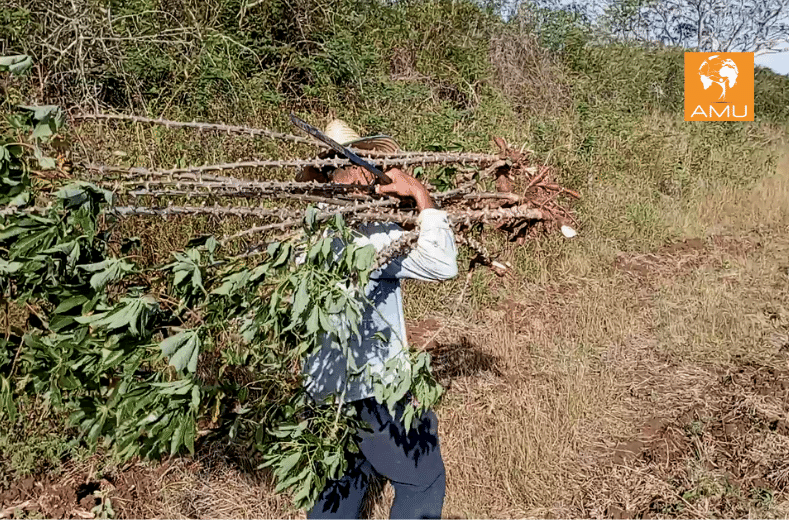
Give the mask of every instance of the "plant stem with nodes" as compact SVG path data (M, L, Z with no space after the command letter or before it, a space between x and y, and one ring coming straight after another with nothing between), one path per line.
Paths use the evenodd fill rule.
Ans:
M286 229L300 224L302 219L300 218L291 218L278 223L253 227L223 238L219 241L220 245L224 245L233 240L239 238L253 234L268 231L274 229ZM316 213L316 220L322 220L337 214L344 214L379 207L391 205L395 202L389 199L350 206L344 206L333 211Z
M448 220L454 225L469 225L476 222L487 223L504 221L531 220L545 220L547 216L545 212L537 208L533 208L526 205L506 208L448 211ZM391 211L383 212L356 212L346 219L356 221L369 221L396 222L403 224L417 224L418 217L412 213L406 213L402 210L395 212Z
M370 199L369 195L362 194L355 192L360 188L367 190L367 186L310 183L237 180L223 177L228 180L183 178L176 180L162 179L131 181L99 181L100 185L114 191L122 191L136 197L141 196L163 197L172 196L200 197L211 196L242 197L269 195L273 198L294 198L317 202L328 202L317 198L311 199L304 195L292 196L291 192L351 192L348 196L354 199ZM510 193L470 193L472 187L463 187L443 192L431 192L432 198L439 200L458 198L472 199L481 198L507 199L513 202L521 200L518 196ZM157 186L175 186L177 189L150 189Z
M220 216L229 216L275 217L285 220L302 217L304 211L300 209L289 210L285 209L255 208L251 207L228 207L216 205L212 206L178 206L172 205L163 207L135 206L121 206L115 207L111 210L122 216L139 215L156 215L160 216L181 215L196 215L200 214ZM350 210L392 206L398 202L390 199L385 199L366 204L360 204L346 209ZM345 208L350 204L345 201L337 201L339 206ZM332 204L336 203L331 199L324 199Z
M327 147L328 146L311 139L294 135L287 134L265 129L259 129L241 126L198 122L184 122L172 121L160 118L156 119L139 116L115 114L102 114L94 113L92 114L75 114L70 116L74 120L107 120L128 121L138 123L144 123L160 125L169 128L191 128L201 131L214 131L226 133L232 133L244 135L265 137L299 143L310 144Z
M286 199L299 200L305 202L323 203L342 206L350 204L356 201L363 201L374 200L370 197L358 196L348 196L348 198L331 198L299 193L280 192L278 193L268 193L251 190L223 190L196 192L185 190L154 190L140 189L127 192L127 194L135 198L139 197L148 196L157 198L180 197L186 197L187 199L212 197L282 199Z
M378 253L371 269L374 271L382 267L392 259L398 256L406 254L414 247L418 240L419 234L419 230L413 230L406 233ZM478 254L484 264L492 268L497 274L502 275L507 270L507 266L493 259L485 246L472 237L456 233L455 238L457 243L467 246Z
M312 144L324 148L329 148L326 144L317 140L270 130L233 125L198 122L181 122L168 120L161 118L157 119L139 116L116 114L78 114L70 116L75 120L117 120L160 125L169 128L191 128L201 131L213 131L253 136L259 136L299 143ZM493 163L500 160L498 156L489 154L475 153L416 152L410 151L385 152L350 148L362 156L370 158L433 158L440 163L447 159L442 158L451 157L458 158L457 162L472 164Z
M242 236L272 229L284 229L297 225L301 222L302 210L280 210L232 206L178 206L172 205L163 207L135 206L118 206L111 209L120 216L145 215L156 215L163 216L188 214L192 215L201 214L224 216L228 215L262 217L280 217L284 222L249 229L236 236ZM325 200L340 207L333 211L325 211L318 214L317 218L322 219L337 214L349 214L345 220L356 222L396 222L402 224L416 224L419 220L412 209L397 209L391 208L399 202L390 198L370 202L351 204L345 201ZM466 210L448 210L448 220L455 225L464 224L469 225L474 222L486 223L519 220L544 220L547 216L543 210L524 205L505 208ZM47 212L51 208L39 207L5 208L0 210L0 216L10 215L16 213L30 213L39 214ZM381 211L364 211L380 207Z
M123 167L91 163L84 166L87 170L94 171L99 174L114 173L125 173L138 176L164 176L185 173L199 173L246 168L302 168L306 166L340 168L352 165L351 160L335 157L328 158L294 159L283 160L263 159L206 165L167 169L150 169L142 167ZM383 169L394 166L403 166L439 164L458 164L462 165L477 164L485 164L497 160L496 156L479 155L468 155L453 153L418 153L405 157L400 157L389 155L365 158Z
M367 186L327 183L284 181L261 181L225 178L221 180L197 178L199 179L186 178L168 179L156 178L158 179L110 180L102 180L98 182L103 186L107 186L126 189L137 187L164 186L173 185L177 187L187 187L209 189L215 188L238 189L243 188L269 192L282 191L300 192L323 191L332 191L347 192L367 188Z
M393 258L406 253L413 248L417 241L419 236L419 230L414 230L405 233L400 237L392 242L375 255L376 256L371 268L372 271L379 269L387 263Z

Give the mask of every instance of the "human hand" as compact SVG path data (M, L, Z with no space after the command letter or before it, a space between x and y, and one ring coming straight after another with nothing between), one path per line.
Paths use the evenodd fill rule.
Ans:
M393 181L389 184L385 185L378 184L375 188L377 193L384 194L393 195L405 198L409 197L415 200L420 211L427 208L434 208L435 206L427 190L419 180L397 168L393 168L384 173Z

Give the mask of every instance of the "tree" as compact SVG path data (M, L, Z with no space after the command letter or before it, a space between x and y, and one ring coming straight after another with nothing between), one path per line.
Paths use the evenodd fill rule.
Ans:
M613 0L599 21L601 28L617 39L628 41L658 42L664 45L679 46L704 52L754 52L758 54L780 52L789 48L789 0Z

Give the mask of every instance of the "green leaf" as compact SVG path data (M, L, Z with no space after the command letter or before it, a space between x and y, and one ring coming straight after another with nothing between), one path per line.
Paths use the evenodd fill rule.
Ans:
M282 477L289 475L293 469L302 457L302 452L298 452L290 455L286 457L281 461L276 470L277 474L284 476Z
M208 251L212 254L214 254L217 248L218 244L217 240L212 236L211 236L207 239L206 243L206 247Z
M30 192L26 191L23 191L12 198L8 203L9 206L23 206L29 203L30 196Z
M71 316L65 316L60 315L52 317L49 323L49 327L51 331L57 332L70 325L75 322L75 318Z
M101 433L105 420L104 416L100 416L94 421L93 425L89 431L87 438L88 443L92 445L96 443L97 440Z
M322 241L318 241L311 247L308 253L307 257L311 262L314 261L321 252L322 245Z
M189 334L194 333L190 330L188 331L183 331L175 335L170 336L164 339L159 345L163 355L169 357L182 345L189 339Z
M52 129L50 128L49 123L41 122L36 125L34 130L32 134L31 134L33 138L38 139L42 139L47 138L53 135Z
M276 241L270 243L267 248L267 254L272 258L275 256L278 251L280 247L281 243Z
M321 240L321 251L324 257L325 258L329 258L329 255L331 251L331 248L333 239L329 238L325 238Z
M185 426L185 422L182 420L178 425L175 430L172 436L170 444L170 455L172 456L176 454L183 438Z
M310 312L310 314L307 320L306 325L307 332L313 334L319 332L319 312L317 307L313 306Z
M196 330L184 331L173 337L167 338L160 344L163 354L169 358L169 364L176 368L176 370L180 371L186 368L193 373L196 371L200 346L200 339Z
M190 402L191 407L196 413L199 408L200 402L200 388L198 385L194 385L192 388L191 404Z
M102 271L112 264L113 259L108 259L97 263L80 265L79 268L88 272L95 272Z
M403 413L402 422L405 427L406 431L410 431L413 421L415 417L416 409L410 405L406 405Z
M192 277L192 284L196 287L198 287L204 290L204 289L202 281L202 275L199 266L195 266L195 269L193 270Z
M78 295L67 299L63 301L57 306L53 312L56 314L64 313L79 305L82 305L89 300L86 296Z
M335 328L329 319L327 314L322 308L318 308L319 321L323 331L330 333L336 332Z
M14 226L10 226L2 231L0 233L0 241L4 241L8 239L21 234L30 232L30 228L19 225Z
M313 491L312 481L315 474L312 472L310 472L304 481L299 485L298 490L294 495L293 500L297 507L302 507L303 503Z
M32 58L27 55L14 55L12 56L4 56L0 57L0 71L7 70L12 74L16 75L20 75L32 67Z
M124 275L133 271L134 266L120 259L111 259L100 263L105 265L103 270L95 273L90 279L90 285L95 290L100 290L110 283L116 281L124 276ZM79 266L87 271L86 266ZM91 267L97 265L92 263Z
M279 267L287 262L290 256L291 250L291 243L286 243L279 249L279 253L276 259L272 263L272 267Z
M180 270L175 272L174 279L174 285L179 285L189 274L189 272L184 270Z
M190 422L189 427L185 427L184 434L183 438L184 444L192 455L194 455L194 444L196 432L196 428L194 424Z
M64 121L64 115L62 110L59 106L55 105L29 106L31 105L20 105L20 108L34 112L33 113L33 120L46 122L53 121L60 124Z
M309 295L307 290L308 286L308 276L304 276L300 281L298 289L295 293L292 308L292 318L294 321L298 319L307 307L310 300Z
M63 202L64 206L68 208L80 206L92 199L92 196L101 196L107 204L112 204L112 192L98 187L90 183L83 181L77 181L61 189L55 193L56 197Z
M263 263L252 270L251 276L250 277L250 281L256 281L260 278L266 275L269 269L269 263Z
M355 267L358 271L362 271L368 269L372 264L375 254L375 248L371 245L367 245L355 251Z
M131 333L137 336L149 333L143 326L159 307L157 303L150 295L132 298L123 298L110 311L87 316L76 317L75 321L82 324L91 324L97 328L111 331L127 327Z
M282 481L277 485L275 489L275 493L279 493L293 486L307 477L311 470L309 467L305 467L302 471L289 477Z
M305 212L305 223L308 229L313 229L315 225L316 221L316 217L318 213L318 211L314 206L310 205Z
M10 262L4 259L0 258L0 275L9 275L18 272L22 268L24 264L20 262Z
M190 373L195 373L197 369L198 362L199 348L199 343L198 346L194 348L187 368Z

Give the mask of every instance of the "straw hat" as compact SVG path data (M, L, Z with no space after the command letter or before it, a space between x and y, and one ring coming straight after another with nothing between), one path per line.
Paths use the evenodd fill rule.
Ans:
M326 127L324 133L338 143L346 147L351 148L392 153L401 149L397 142L389 136L383 135L377 135L362 138L342 120L334 119ZM324 182L328 179L328 175L332 168L330 166L319 169L313 166L306 166L296 175L296 180L302 182L313 180ZM334 150L327 150L318 155L319 159L337 155Z
M372 150L393 153L399 151L400 147L390 136L382 135L371 136L362 138L343 121L338 119L333 119L327 126L324 133L329 137L346 147L356 148L362 150Z

